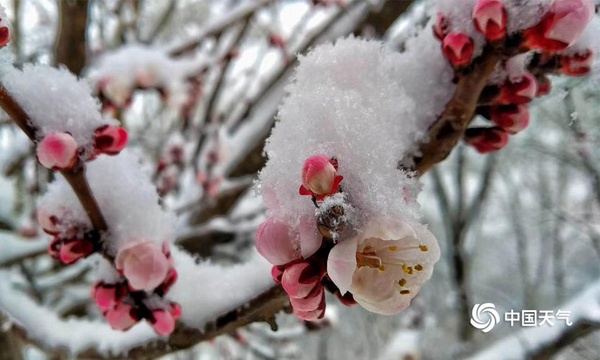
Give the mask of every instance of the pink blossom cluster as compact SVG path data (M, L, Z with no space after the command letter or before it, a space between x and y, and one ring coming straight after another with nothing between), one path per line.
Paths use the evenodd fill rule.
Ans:
M37 145L36 154L38 161L45 167L52 170L56 170L65 171L73 168L79 159L90 161L101 154L116 155L124 149L127 143L128 137L126 130L120 127L105 125L97 128L93 135L93 149L90 154L86 154L86 149L80 146L70 133L66 132L49 134L43 137Z
M550 90L550 81L544 74L552 73L573 76L583 76L589 74L594 54L591 49L575 52L570 51L569 47L575 44L595 13L592 0L554 0L548 10L536 25L513 34L507 34L508 15L503 0L478 0L472 11L472 19L474 28L485 37L490 46L499 49L504 47L516 54L530 51L534 51L534 59L529 65L529 71L516 78L507 79L504 83L497 85L490 85L484 90L484 94L495 94L477 111L493 122L494 126L468 129L465 134L464 141L481 153L489 153L503 148L507 145L510 135L514 135L527 127L529 122L529 113L525 105L537 97L547 94ZM459 74L472 64L475 51L474 40L467 34L460 32L451 32L451 19L440 13L433 28L434 35L441 41L443 55Z
M114 263L121 277L117 282L111 283L103 281L98 282L93 286L92 297L108 322L115 329L125 331L143 319L147 321L159 335L167 335L173 332L176 320L181 316L181 307L176 303L167 300L163 297L177 280L177 272L173 266L173 262L168 243L163 243L162 250L150 242L135 242L121 248Z
M439 249L435 237L424 227L396 219L377 219L369 221L348 236L331 237L329 232L320 223L317 231L317 217L303 216L296 227L274 217L270 217L259 226L256 235L256 246L260 254L273 264L272 275L288 294L293 312L300 319L314 321L323 318L325 311L325 289L334 294L345 305L359 304L370 311L383 314L395 314L406 308L419 290L422 283L430 278L434 264L439 258ZM343 179L338 173L338 160L322 154L308 157L304 164L299 195L309 195L317 208L324 208L328 198L336 196L342 192L340 184ZM320 216L334 216L335 213Z

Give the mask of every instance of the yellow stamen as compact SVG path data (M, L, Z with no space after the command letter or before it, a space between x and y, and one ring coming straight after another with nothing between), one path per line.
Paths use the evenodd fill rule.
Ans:
M393 252L399 251L398 250L398 246L389 246L388 249Z
M414 266L414 269L418 271L422 271L423 270L423 266L420 264L418 264Z
M402 265L402 270L406 273L410 275L411 274L413 273L413 268L409 266L405 266L407 265L405 264Z
M419 244L419 248L422 252L426 252L428 251L428 247L425 245L421 244L420 246Z
M401 287L404 287L405 286L407 282L406 279L403 278L399 280L398 283Z
M400 294L405 295L410 294L410 290L402 290L401 289Z

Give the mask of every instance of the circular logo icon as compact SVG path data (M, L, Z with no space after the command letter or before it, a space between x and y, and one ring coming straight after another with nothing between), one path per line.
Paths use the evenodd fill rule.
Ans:
M500 317L498 313L495 309L495 305L492 303L485 303L483 304L475 304L472 309L471 317L470 322L472 326L480 330L485 333L489 332L493 329L495 325L499 323Z

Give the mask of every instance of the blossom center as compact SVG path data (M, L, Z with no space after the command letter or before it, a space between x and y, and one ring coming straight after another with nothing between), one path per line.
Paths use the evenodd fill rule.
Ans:
M378 256L376 251L370 246L366 246L362 251L356 251L356 259L358 268L366 266L378 269L382 271L384 270L384 266L381 257Z

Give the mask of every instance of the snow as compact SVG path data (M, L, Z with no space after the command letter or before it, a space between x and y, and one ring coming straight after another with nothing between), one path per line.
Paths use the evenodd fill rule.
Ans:
M121 106L125 104L133 89L138 86L157 88L163 88L168 93L168 103L174 107L179 107L187 100L188 92L187 78L200 72L202 68L208 64L207 59L201 58L181 58L175 59L169 56L167 51L163 48L134 43L120 47L116 50L104 53L88 71L88 76L95 85L102 88L103 93L116 105Z
M85 80L79 79L65 68L58 69L43 65L37 65L25 64L22 70L14 68L2 69L0 80L10 93L23 108L30 118L37 130L38 141L45 135L57 132L69 132L75 139L79 146L90 151L92 146L93 134L96 129L106 124L117 125L115 120L101 117L99 101L91 96L91 88Z
M274 194L274 199L267 201L268 213L295 226L303 215L314 215L314 206L309 198L297 195L301 181L301 171L304 160L310 156L320 154L336 157L339 163L339 174L345 178L340 185L348 195L348 200L357 210L360 222L374 215L380 216L387 215L416 219L418 215L417 204L409 200L418 189L417 181L407 173L397 169L398 162L407 155L429 124L418 124L416 100L407 94L404 76L414 69L405 67L409 60L385 47L380 42L361 40L351 37L317 47L306 56L300 57L293 83L287 87L288 96L280 107L276 124L266 146L268 161L260 176L262 191Z
M173 241L175 233L175 216L164 210L159 203L159 198L149 176L143 169L138 157L130 151L126 150L114 157L102 156L87 165L87 176L90 186L106 220L110 234L105 238L109 245L109 249L115 252L127 243L138 241L150 241L160 246L164 241ZM49 185L47 193L40 199L39 206L52 214L60 214L58 218L74 225L81 224L90 226L89 220L76 196L66 181L61 177Z
M12 232L4 231L0 231L0 266L16 259L35 254L45 252L48 245L47 240L43 238L35 239L23 239Z
M255 251L247 262L230 266L214 264L209 261L198 261L186 252L174 247L172 251L178 273L178 280L165 297L182 305L182 316L180 320L187 326L202 329L207 322L243 304L256 296L261 292L267 290L275 284L270 275L271 265Z

